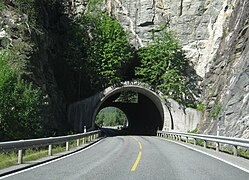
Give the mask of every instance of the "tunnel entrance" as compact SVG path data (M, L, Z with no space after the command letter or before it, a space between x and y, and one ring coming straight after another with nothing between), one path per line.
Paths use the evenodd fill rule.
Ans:
M155 134L157 130L169 130L174 128L172 112L170 111L171 103L165 98L161 92L157 91L148 85L144 83L133 81L127 81L119 84L111 86L100 92L95 95L81 101L75 103L69 106L68 111L68 119L73 125L75 132L83 132L84 126L86 126L87 130L90 131L95 129L99 126L96 126L96 118L98 113L103 109L109 107L113 107L118 108L123 111L126 116L128 120L128 126L125 130L130 132L134 134Z
M118 108L124 112L128 120L128 126L122 129L132 134L154 135L158 129L161 130L164 124L164 114L161 100L154 94L149 92L149 91L142 88L128 87L123 87L120 89L112 92L104 97L102 101L97 109L97 114L103 109L107 107L114 107ZM94 121L96 121L96 115Z

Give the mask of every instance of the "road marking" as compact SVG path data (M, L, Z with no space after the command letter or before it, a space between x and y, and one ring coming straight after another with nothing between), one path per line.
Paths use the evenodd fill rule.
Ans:
M38 168L44 166L48 164L50 164L57 161L70 157L74 155L82 152L88 149L89 149L94 146L98 144L104 140L102 138L101 140L89 146L88 147L74 153L58 158L54 160L52 160L48 162L35 166L19 171L18 171L14 173L10 174L0 177L0 180L6 178L22 173L30 170Z
M160 139L170 142L172 142L179 145L183 146L187 148L198 152L204 154L213 158L221 161L232 166L241 170L247 173L249 173L249 170L239 166L233 163L218 157L214 155L208 153L201 150L196 149L187 145L179 143L180 142L173 141L166 139L158 137L158 139Z
M141 158L142 152L140 151L136 160L131 170L132 171L134 172L136 169L139 162Z
M138 142L140 149L141 151L142 149L142 145L140 141L135 137L132 137L134 140Z
M142 145L140 141L135 137L132 137L139 145L140 150L137 158L131 170L133 173L135 171L139 163L141 158L142 153L141 149L142 151Z

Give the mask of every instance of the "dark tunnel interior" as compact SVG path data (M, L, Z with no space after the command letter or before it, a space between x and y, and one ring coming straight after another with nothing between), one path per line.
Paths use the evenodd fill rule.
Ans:
M107 107L114 107L118 108L124 112L128 120L128 127L122 130L125 131L129 133L129 134L150 135L154 135L158 129L162 130L163 126L163 120L160 111L156 105L150 98L143 94L139 93L137 93L137 100L134 104L134 102L121 102L116 100L121 96L121 92L119 92L112 95L103 102L99 109L99 111Z

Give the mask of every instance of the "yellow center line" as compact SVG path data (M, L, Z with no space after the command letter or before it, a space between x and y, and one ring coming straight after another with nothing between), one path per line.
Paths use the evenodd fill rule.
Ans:
M141 151L142 149L142 145L140 141L139 143L139 140L135 137L131 137L134 139L138 142L140 149Z
M132 172L136 170L137 166L139 164L141 157L142 153L141 149L142 151L142 146L141 142L138 141L140 140L136 139L138 138L132 137L136 142L137 140L138 145L139 143L140 150L137 158L131 170Z
M139 162L141 158L142 152L140 151L136 160L131 170L131 171L135 171Z

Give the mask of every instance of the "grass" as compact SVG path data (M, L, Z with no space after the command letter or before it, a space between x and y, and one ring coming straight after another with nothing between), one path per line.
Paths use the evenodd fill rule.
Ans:
M30 149L27 149L23 158L23 161L32 161L48 156L48 152L47 148L34 148ZM4 153L0 153L0 169L3 169L17 164L17 156L18 158L17 152L8 152ZM59 145L54 145L52 150L53 154L57 154L65 151L65 144L61 144ZM77 146L76 141L72 141L68 144L71 145L68 147L73 148Z
M38 159L48 156L48 149L47 147L44 147L40 148L31 148L26 150L23 159L24 162L37 160ZM0 169L3 169L17 164L18 154L17 152L3 152L5 153L0 153ZM62 144L54 145L53 146L52 154L57 154L65 151L65 143ZM69 142L69 149L73 149L73 148L77 147L77 141L75 140ZM80 139L80 144L83 144L84 140L82 139ZM85 139L85 141L90 142L89 137Z
M245 157L243 158L249 159L249 151L245 151L241 149L238 149L238 156Z
M1 153L0 156L0 169L2 169L16 164L17 162L17 153L13 152L9 153Z

